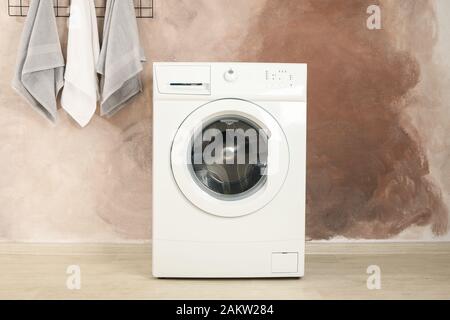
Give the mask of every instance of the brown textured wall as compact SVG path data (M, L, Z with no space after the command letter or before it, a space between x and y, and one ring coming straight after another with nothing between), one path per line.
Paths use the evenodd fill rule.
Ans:
M259 45L259 50L250 57L268 61L303 61L309 64L309 91L308 206L307 225L308 235L313 238L327 238L340 235L352 238L389 238L414 225L431 225L436 234L446 233L448 216L440 192L428 177L430 170L423 143L410 124L402 121L402 112L410 105L411 91L421 81L421 68L414 51L398 49L393 38L398 29L405 25L421 28L418 33L411 32L409 38L419 37L428 42L426 47L431 53L433 46L433 1L417 1L405 3L397 1L402 10L397 10L397 20L385 20L384 31L371 31L363 27L367 16L365 9L374 2L369 0L345 1L306 1L286 0L268 2L261 19L249 36L248 43Z
M444 0L391 1L347 0L166 0L156 2L155 20L140 20L141 35L150 61L256 61L305 62L309 65L308 195L307 230L309 238L320 239L343 236L350 238L393 238L429 239L448 232L449 161L449 113L445 103L445 85L450 73L446 60L438 60L436 53L445 42L442 38L450 23L436 14L448 8ZM2 170L0 185L0 238L8 240L39 241L110 241L143 240L150 238L151 192L151 64L147 65L145 72L146 91L112 119L96 118L86 129L80 129L60 110L58 123L53 126L34 113L9 87L23 19L7 17L3 9L0 13L0 91L0 166ZM369 31L366 27L366 8L375 2L382 6L383 31ZM65 19L60 19L60 31L64 44L66 35Z

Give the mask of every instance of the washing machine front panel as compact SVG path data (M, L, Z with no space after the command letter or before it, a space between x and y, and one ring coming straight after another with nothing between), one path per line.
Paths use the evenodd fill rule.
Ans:
M304 275L306 163L307 66L302 64L214 63L167 62L154 64L153 109L153 214L152 221L153 273L155 277L183 278L300 277ZM208 145L201 139L194 149L196 138L211 130L212 136L227 137L226 128L245 132L262 129L266 135L258 136L256 144L268 153L259 153L254 162L254 151L245 149L243 153L244 163L221 164L195 161L199 154L203 156ZM225 158L235 161L239 158L237 150L225 146L217 149ZM261 174L261 169L266 169L266 174ZM236 139L243 138L238 134Z
M171 165L174 178L180 190L191 203L206 213L222 217L236 217L251 214L266 206L277 194L282 187L289 169L289 147L283 131L275 119L265 110L260 106L248 101L236 99L221 99L203 105L190 114L181 125L175 136L171 151Z

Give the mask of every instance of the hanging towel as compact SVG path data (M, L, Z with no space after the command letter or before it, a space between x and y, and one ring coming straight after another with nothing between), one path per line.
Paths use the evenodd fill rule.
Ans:
M56 98L59 91L63 86L64 60L59 39L56 21L53 8L53 0L33 0L30 5L21 39L17 64L12 85L32 106L51 121L55 121L57 116L57 105Z
M102 49L97 67L97 72L102 75L101 84L102 97L101 104L101 115L111 116L123 107L126 102L138 93L142 91L142 84L140 74L143 70L143 64L146 60L142 48L140 44L139 35L133 0L109 0L106 7Z
M69 22L69 30L67 54L67 65L65 75L65 83L61 99L61 105L72 118L82 127L86 126L95 114L98 98L98 79L96 71L100 48L96 14L94 0L72 0L71 5L71 14Z

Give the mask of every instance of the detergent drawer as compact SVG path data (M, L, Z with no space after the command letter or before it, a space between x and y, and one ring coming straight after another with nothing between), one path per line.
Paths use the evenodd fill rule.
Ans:
M168 65L157 65L155 68L155 74L158 92L161 94L197 95L211 95L211 67L208 65L195 66L189 65L182 66L178 65L174 66Z

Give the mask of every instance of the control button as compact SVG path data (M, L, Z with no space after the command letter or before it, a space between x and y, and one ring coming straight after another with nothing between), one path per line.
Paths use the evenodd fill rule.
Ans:
M236 71L233 69L229 69L229 70L225 72L224 76L225 80L229 82L233 82L237 80L238 77Z

